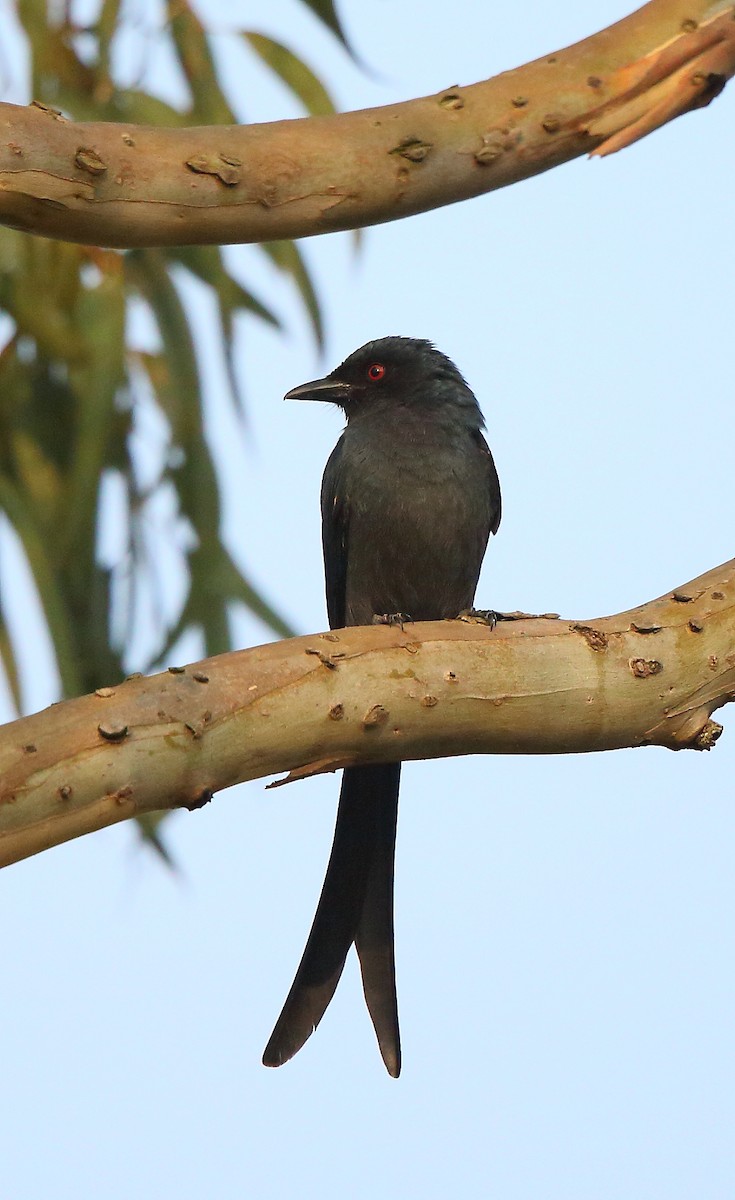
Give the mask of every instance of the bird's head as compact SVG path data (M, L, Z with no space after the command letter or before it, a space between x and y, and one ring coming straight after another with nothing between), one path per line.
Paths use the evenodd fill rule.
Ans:
M344 410L348 421L368 412L404 408L460 415L465 423L480 429L484 423L476 399L455 364L426 340L392 336L368 342L350 355L327 376L296 387L286 394L285 399L319 400L336 404Z

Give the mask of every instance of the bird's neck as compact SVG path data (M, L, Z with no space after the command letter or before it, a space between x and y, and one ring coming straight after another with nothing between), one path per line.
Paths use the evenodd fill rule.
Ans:
M418 404L402 404L394 402L381 407L372 406L349 416L348 429L360 432L361 436L391 437L398 441L435 443L450 440L455 436L466 437L468 433L476 433L482 429L483 421L479 408L475 406L451 406L422 402Z

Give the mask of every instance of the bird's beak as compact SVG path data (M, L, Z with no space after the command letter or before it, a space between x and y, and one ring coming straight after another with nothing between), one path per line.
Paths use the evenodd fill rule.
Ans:
M284 400L308 400L330 402L341 406L348 397L349 391L349 384L336 381L327 377L300 385L286 393Z

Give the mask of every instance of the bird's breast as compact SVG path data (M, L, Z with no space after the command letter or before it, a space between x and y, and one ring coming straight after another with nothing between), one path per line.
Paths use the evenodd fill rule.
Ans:
M346 611L351 622L368 623L374 614L403 612L417 621L452 617L471 605L489 532L488 491L484 463L468 431L461 435L441 436L441 431L415 423L388 436L385 429L378 438L360 437L349 449L343 485L349 511L349 523L346 583Z

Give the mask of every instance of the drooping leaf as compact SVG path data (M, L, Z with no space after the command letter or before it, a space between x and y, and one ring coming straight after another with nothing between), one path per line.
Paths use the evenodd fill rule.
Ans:
M2 603L2 596L0 592L0 658L13 701L16 713L20 714L22 710L22 699L20 675L15 651L7 624Z
M168 476L176 489L182 515L190 522L197 542L188 555L190 578L189 591L181 616L165 642L170 648L186 628L195 624L203 630L207 654L221 653L231 647L229 607L236 600L246 603L278 633L288 626L238 571L220 538L221 514L216 472L203 432L201 417L201 388L193 340L182 301L167 270L164 252L149 249L130 253L126 260L132 280L151 305L162 338L165 369L148 373L162 408L171 422L174 441L183 451L182 461Z
M165 251L149 248L132 251L125 256L125 270L129 285L149 303L160 334L166 355L167 373L161 384L157 397L170 424L174 443L186 447L201 429L202 398L192 331L185 310L167 269Z
M122 279L122 262L119 255L108 254L107 271L96 286L84 290L75 311L75 323L84 339L83 360L70 368L69 379L75 397L76 425L73 452L68 471L65 520L58 545L61 558L73 552L77 543L94 524L101 476L109 458L108 444L114 425L115 399L125 380L125 297Z
M282 328L279 318L247 289L235 279L226 266L222 249L214 246L187 246L169 248L166 253L169 259L178 262L204 283L212 287L216 296L219 315L221 337L230 389L240 412L244 413L245 408L238 368L235 358L234 317L238 311L248 312L275 328Z
M199 124L238 124L237 120L221 88L206 32L201 22L187 0L170 0L167 6L168 23L175 49L188 84L192 99L190 114Z
M218 304L218 330L232 395L241 406L241 372L235 356L235 327L241 312L280 328L280 321L217 247L193 247L124 255L30 237L0 227L0 307L13 323L0 354L0 508L18 535L38 591L66 696L119 679L129 647L135 645L135 665L144 665L165 652L184 628L196 627L209 653L232 648L231 610L241 603L280 635L294 632L234 560L220 536L221 483L203 432L203 386L196 351L196 318L179 293L177 270L182 266L211 288ZM190 92L191 106L183 112L158 95L148 67L152 46L150 26L127 26L134 68L122 87L116 75L115 41L130 10L121 0L99 0L81 9L65 0L15 0L28 48L30 95L78 120L131 122L165 127L235 122L207 32L190 0L168 0L168 25L156 34L176 57ZM279 41L251 33L250 48L291 88L311 114L330 113L333 103L317 75ZM292 277L320 343L323 331L318 298L298 245L279 241L263 248L272 262ZM23 681L6 614L14 602L13 585L0 564L0 658L16 705L22 705ZM141 470L141 431L152 408L163 414L172 444L156 468ZM160 336L161 349L150 352L130 342L130 310L141 296ZM188 587L171 630L171 580L156 560L162 537ZM349 49L332 0L304 0L313 13ZM142 827L142 836L170 864L156 816ZM114 530L114 549L100 562L100 531ZM178 516L159 518L168 493L175 495ZM147 647L138 647L140 626L152 627Z
M78 695L83 689L71 617L58 577L49 558L47 545L27 503L7 476L0 475L0 507L7 515L20 539L40 597L55 652L57 663L65 694Z
M291 276L297 287L310 318L315 338L319 347L323 346L323 322L318 298L298 243L290 240L279 240L262 243L262 249L274 265Z
M306 5L336 36L350 55L354 58L354 53L345 35L337 14L333 0L302 0Z
M243 36L254 51L261 59L299 99L308 113L312 115L330 115L336 111L334 104L327 90L319 79L307 65L283 44L257 32L244 32Z
M221 308L229 312L240 310L249 312L275 328L281 328L281 323L277 316L229 273L225 265L221 248L216 246L203 246L192 245L169 248L166 253L168 257L180 263L203 282L211 286L215 291Z
M109 79L110 75L110 51L112 42L120 26L120 15L122 0L102 0L94 26L94 30L97 36L98 52L97 73L99 78L102 73Z
M105 109L105 119L131 122L135 124L156 126L164 128L181 128L190 124L190 118L188 114L180 111L159 97L138 89L118 89Z
M137 819L138 829L142 842L150 848L173 874L180 875L180 868L174 859L162 836L161 826L170 814L166 812L141 814Z

